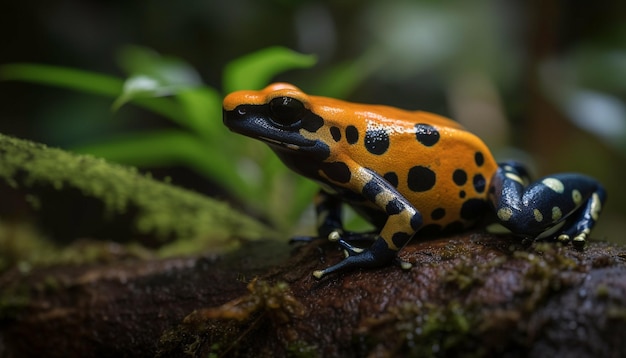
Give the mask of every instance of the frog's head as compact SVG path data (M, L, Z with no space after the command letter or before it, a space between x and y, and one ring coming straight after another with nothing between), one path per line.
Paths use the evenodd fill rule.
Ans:
M314 134L324 126L324 119L311 111L309 97L296 87L285 83L275 83L259 91L237 91L226 96L223 103L223 122L232 131L266 142L275 150L286 151L308 152L321 150L319 142Z

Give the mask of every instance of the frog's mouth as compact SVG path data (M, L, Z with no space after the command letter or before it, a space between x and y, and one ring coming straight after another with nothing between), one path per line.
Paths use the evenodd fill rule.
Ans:
M300 145L289 143L262 136L259 136L258 139L262 141L266 142L271 145L277 145L281 147L283 147L294 150L299 150L303 147ZM306 146L309 147L313 145L314 144L310 144Z
M239 110L236 108L233 110L224 110L223 115L223 122L231 131L253 138L260 140L272 146L294 150L299 150L312 147L316 145L316 141L303 137L300 133L301 127L296 123L290 126L283 126L279 125L266 116L262 111Z

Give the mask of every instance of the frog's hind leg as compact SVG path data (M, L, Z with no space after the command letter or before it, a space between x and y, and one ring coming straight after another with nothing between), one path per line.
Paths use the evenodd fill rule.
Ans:
M490 188L490 200L495 210L500 223L515 234L534 238L555 237L563 241L571 240L578 245L583 246L599 215L606 198L606 192L597 181L591 178L578 174L567 173L548 176L529 184L527 172L520 164L512 162L501 163L494 176Z

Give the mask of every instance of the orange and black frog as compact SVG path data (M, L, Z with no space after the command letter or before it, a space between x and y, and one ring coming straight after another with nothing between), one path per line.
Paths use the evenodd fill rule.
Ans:
M315 201L318 218L318 236L336 241L348 253L344 260L330 267L313 272L316 278L344 269L378 267L397 260L397 254L415 235L454 232L469 227L491 210L496 221L516 235L529 238L553 238L583 246L601 211L606 195L601 185L590 177L572 173L554 174L530 183L527 172L521 164L514 162L497 163L483 141L452 120L427 112L403 110L387 106L358 104L330 98L308 95L290 84L275 83L259 91L237 91L224 98L224 124L233 131L266 142L283 162L294 171L319 183L321 189ZM343 203L350 205L376 227L375 235L359 234L343 231L341 219L341 207ZM353 245L353 240L372 239L371 247L363 249ZM403 268L409 268L411 264L401 263Z

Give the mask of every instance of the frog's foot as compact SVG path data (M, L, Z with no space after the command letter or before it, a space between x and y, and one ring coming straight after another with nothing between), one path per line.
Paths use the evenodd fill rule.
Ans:
M344 253L346 257L353 256L363 253L366 249L354 246L344 239L342 238L341 238L337 240L337 243L344 249Z
M348 242L361 242L366 241L373 242L377 237L376 232L371 232L359 233L350 231L346 231L341 229L336 229L331 231L328 235L324 236L295 236L289 239L289 244L302 243L309 243L315 240L320 239L326 239L332 242L336 242L342 240Z
M579 211L580 212L574 214L572 219L567 221L561 233L557 236L557 240L564 243L571 242L573 246L580 249L584 247L590 234L591 230L595 224L600 212L602 204L605 199L605 194L603 190L600 190L593 193L586 203Z
M603 204L606 199L606 194L603 188L599 187L592 193L586 201L583 201L579 209L574 212L567 220L559 224L555 225L556 231L561 230L560 234L556 235L557 240L564 243L571 242L573 246L580 249L584 247L593 227L598 219ZM582 201L575 194L574 201ZM544 232L540 237L547 237Z
M389 248L385 242L379 237L370 247L365 249L353 246L347 241L342 238L336 240L339 245L343 248L346 256L342 261L334 265L323 270L317 270L313 272L313 276L318 279L326 275L334 272L357 268L371 268L383 266L391 262L396 262L404 269L409 269L413 266L410 263L401 261L396 255L397 252Z
M372 232L359 233L350 231L346 231L341 229L337 229L330 232L328 236L328 241L339 242L339 241L350 242L368 241L372 242L375 241L378 236L377 232L372 231Z

